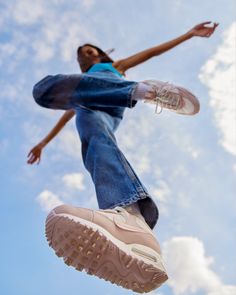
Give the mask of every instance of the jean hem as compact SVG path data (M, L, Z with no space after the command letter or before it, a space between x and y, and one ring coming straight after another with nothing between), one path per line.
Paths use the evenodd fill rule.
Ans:
M134 100L133 99L133 95L136 88L138 84L138 82L134 82L133 88L132 86L128 93L128 101L127 106L128 108L132 108L136 106L134 105L136 105L138 101Z
M119 202L114 204L110 206L109 205L109 209L114 209L116 207L123 207L128 206L139 201L139 200L144 199L148 197L149 197L151 196L145 193L142 194L136 194L130 198L124 201Z

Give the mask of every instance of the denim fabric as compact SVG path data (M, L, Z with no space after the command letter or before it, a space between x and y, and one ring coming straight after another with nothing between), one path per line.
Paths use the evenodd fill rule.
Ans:
M132 101L132 94L138 82L127 81L108 71L102 71L89 74L73 75L65 75L47 76L36 84L33 91L33 95L37 103L44 107L55 109L63 109L65 110L73 108L76 112L76 126L81 140L82 148L82 156L84 164L91 176L95 187L99 208L104 209L113 208L117 206L123 206L138 202L142 214L151 228L155 227L158 217L158 210L147 190L141 182L128 161L119 148L114 133L118 127L123 117L124 113L126 107L132 108L136 105L137 101Z
M138 101L132 101L132 93L138 82L124 80L118 77L113 73L109 71L103 71L101 72L96 72L89 74L65 75L61 75L61 74L53 76L49 75L40 81L34 86L33 93L36 102L40 105L47 108L60 109L69 110L67 109L75 108L79 105L87 107L95 106L96 107L126 107L133 108Z

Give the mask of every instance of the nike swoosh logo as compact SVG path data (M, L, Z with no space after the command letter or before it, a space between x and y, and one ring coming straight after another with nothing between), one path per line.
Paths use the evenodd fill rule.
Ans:
M119 227L121 229L133 232L144 233L148 233L142 229L136 227L131 225L129 225L121 221L120 220L119 218L115 217L114 218L114 222L118 228Z

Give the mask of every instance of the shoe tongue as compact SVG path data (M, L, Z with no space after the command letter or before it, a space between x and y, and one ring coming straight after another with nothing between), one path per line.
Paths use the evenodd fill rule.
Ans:
M146 221L145 220L139 210L137 209L133 206L128 206L126 207L115 207L114 209L116 212L125 214L127 217L127 213L128 213L142 220L142 221Z
M124 207L126 208L122 209L129 213L133 215L134 214L136 213L134 209L133 211L133 208L129 206L128 207Z
M147 224L144 218L141 214L139 210L136 210L127 206L128 207L117 207L112 210L114 210L121 213L120 215L123 215L123 219L125 214L126 218L129 218L129 223L130 222L131 222L133 226L137 226L146 232L148 231L153 235L152 231L148 225ZM129 217L128 216L129 214Z
M122 208L124 210L130 214L130 215L134 216L139 219L146 223L144 218L140 212L139 210L134 207L130 206L132 207L129 206L128 207Z

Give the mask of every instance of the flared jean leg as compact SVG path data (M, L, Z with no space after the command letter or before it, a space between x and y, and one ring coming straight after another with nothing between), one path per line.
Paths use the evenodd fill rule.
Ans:
M90 74L64 75L47 76L35 85L33 91L33 95L36 102L41 106L52 109L60 109L62 110L75 109L77 113L76 120L76 124L82 144L82 154L84 165L89 172L94 183L99 206L101 209L113 208L117 206L123 206L131 204L135 202L139 204L140 210L150 228L154 228L158 218L158 210L155 204L145 188L142 184L129 163L117 145L114 133L120 122L124 114L118 110L121 108L133 108L138 101L132 100L132 95L138 83L122 79L110 72L100 72ZM99 111L99 109L110 109L110 111Z
M52 109L60 109L64 110L73 109L81 105L87 107L94 107L92 106L101 107L125 107L132 108L136 105L137 101L132 99L132 95L138 83L138 82L124 80L118 77L114 74L110 72L97 72L99 73L68 75L63 75L47 76L36 84L33 89L33 96L35 100L40 106Z
M139 179L128 161L118 147L114 133L119 124L121 119L117 117L113 117L104 112L96 111L82 107L77 107L76 125L82 144L82 156L84 164L91 176L94 184L99 206L102 209L113 208L117 206L125 206L133 203L138 202L141 212L149 226L152 228L154 227L158 218L158 209L148 193L146 189Z

